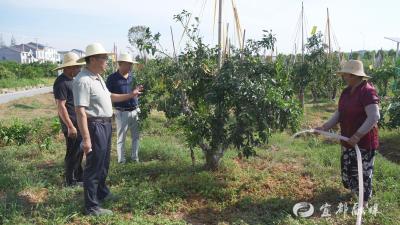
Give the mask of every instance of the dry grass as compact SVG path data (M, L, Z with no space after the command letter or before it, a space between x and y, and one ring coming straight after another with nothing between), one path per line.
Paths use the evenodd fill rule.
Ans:
M24 202L31 204L36 204L43 203L47 200L48 196L48 189L44 188L32 189L28 188L18 193L18 195L19 197L24 200Z
M19 99L5 104L0 104L0 121L8 121L14 118L18 118L24 120L31 120L35 118L51 118L57 115L57 109L55 103L54 98L52 93L44 94L26 98Z

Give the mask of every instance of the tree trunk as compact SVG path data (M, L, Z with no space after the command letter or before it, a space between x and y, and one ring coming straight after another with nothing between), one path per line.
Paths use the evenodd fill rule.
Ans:
M335 83L335 85L332 92L331 100L334 101L336 100L337 90L337 86Z
M216 171L219 169L220 163L221 158L223 157L224 151L221 147L218 149L207 147L209 146L201 146L201 147L205 156L205 166L204 166L206 170L215 171Z
M144 52L144 61L146 65L148 62L147 54Z
M387 93L388 81L385 81L384 86L384 91L382 97L383 95L383 97L387 95Z
M300 88L299 95L298 97L301 104L302 108L304 108L304 88Z
M318 95L315 87L313 87L311 93L312 91L313 103L317 103L318 101Z
M195 168L195 155L194 150L191 146L190 148L191 156L193 171Z

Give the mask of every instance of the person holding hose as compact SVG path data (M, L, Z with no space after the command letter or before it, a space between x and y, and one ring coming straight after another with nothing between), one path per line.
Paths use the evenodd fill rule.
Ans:
M338 109L329 120L320 127L314 129L327 131L339 123L341 131L341 135L349 138L349 142L341 141L342 148L341 163L341 175L343 184L346 189L350 189L352 193L358 194L358 179L357 158L354 146L357 145L359 146L362 158L363 177L364 187L364 207L368 207L368 201L372 195L372 181L374 165L375 151L379 148L378 131L377 124L380 118L379 109L379 98L376 90L372 84L366 80L370 77L364 73L363 63L358 60L350 60L345 62L342 69L337 74L343 78L348 86L342 92L339 100Z

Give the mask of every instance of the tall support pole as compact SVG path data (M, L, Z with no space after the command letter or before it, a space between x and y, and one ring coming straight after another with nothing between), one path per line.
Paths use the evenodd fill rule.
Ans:
M302 63L303 65L305 61L304 58L304 6L302 1L301 21L302 31ZM304 87L301 87L300 89L299 98L302 107L304 110L304 91L305 93Z
M400 44L398 41L397 44L397 48L396 55L395 59L397 63L397 60L399 56L400 52L399 51Z
M243 50L245 46L246 31L244 28L243 33L243 34L241 46L241 50Z
M301 18L302 22L301 20L302 26L302 61L304 64L304 10L303 1L302 3L302 7Z
M222 65L222 44L223 40L222 33L222 14L223 0L219 0L219 8L218 25L218 65L220 69Z
M224 51L223 58L225 61L226 56L227 58L227 53L229 49L229 34L228 36L229 32L229 23L227 23L226 28L226 32L224 36L225 40Z
M331 39L330 24L329 10L327 7L327 18L328 34L328 56L330 56L331 52Z
M240 47L241 45L240 50L241 50L240 53L240 57L242 60L244 55L243 52L245 46L246 30L245 28L243 31L242 43L240 43Z
M171 38L172 38L173 52L174 59L177 59L176 50L175 46L174 37L173 33L172 26L170 26Z

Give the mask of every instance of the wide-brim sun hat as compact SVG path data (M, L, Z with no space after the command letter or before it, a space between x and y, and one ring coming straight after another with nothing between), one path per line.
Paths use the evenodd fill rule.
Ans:
M126 62L134 64L138 64L138 62L133 60L131 55L127 53L120 53L117 59L117 62Z
M75 53L71 52L69 52L64 55L63 63L56 68L52 70L54 71L59 70L67 67L74 66L78 66L85 65L85 63L80 62L76 62L79 60L79 56Z
M341 76L344 74L350 74L361 77L366 78L371 78L371 77L365 74L363 64L360 60L350 60L345 62L344 63L342 69L336 73L337 75Z
M99 43L93 43L89 45L86 48L85 56L79 59L78 62L85 62L85 60L86 58L94 55L98 55L105 54L109 56L112 55L114 55L115 54L107 51L106 51L104 47Z

